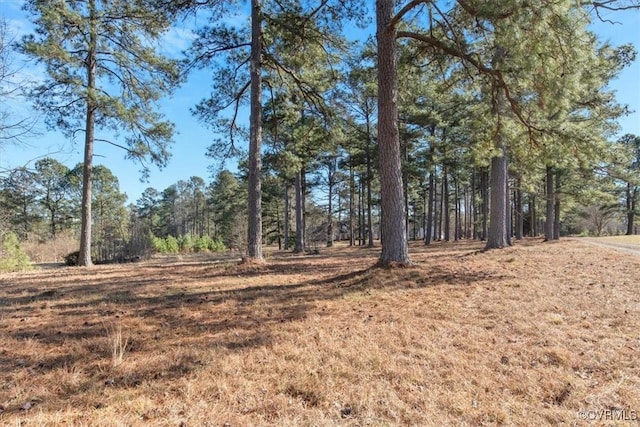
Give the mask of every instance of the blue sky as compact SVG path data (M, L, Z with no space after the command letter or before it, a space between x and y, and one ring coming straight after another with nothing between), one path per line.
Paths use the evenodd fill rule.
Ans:
M134 203L147 186L162 190L181 179L187 179L192 176L200 176L209 182L210 176L208 167L213 161L205 156L206 150L214 138L210 130L191 115L189 110L211 90L207 71L193 74L187 82L170 97L161 102L161 110L176 126L177 133L172 150L172 157L167 167L162 170L152 167L149 182L140 182L139 166L125 158L122 150L103 144L97 144L95 163L105 165L119 178L121 190L129 196L129 202ZM0 170L23 165L32 166L34 161L45 156L50 156L70 166L82 161L83 143L82 135L74 141L68 141L58 132L46 132L43 128L41 134L20 144L0 147ZM621 134L630 133L640 135L640 59L626 69L611 86L616 91L619 102L629 105L635 112L621 120ZM604 40L608 40L614 45L632 43L640 52L640 11L606 12L602 14L603 18L618 22L614 24L597 22L592 29ZM29 32L29 24L20 9L22 0L0 0L0 15L7 20L10 30L19 35ZM185 23L185 28L177 28L166 37L163 44L168 51L178 52L187 47L191 35ZM38 75L27 66L20 71L26 76Z

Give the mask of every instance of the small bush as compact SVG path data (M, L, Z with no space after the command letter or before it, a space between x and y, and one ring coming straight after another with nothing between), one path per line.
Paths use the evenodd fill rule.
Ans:
M194 240L192 248L194 252L205 252L209 251L211 246L213 246L213 239L209 236L204 236L198 237L198 238Z
M192 235L191 234L188 234L181 236L177 239L179 250L179 252L184 253L190 252L195 249L194 248L194 239Z
M169 253L173 254L181 252L180 251L180 246L178 241L175 237L171 236L169 236L165 238L165 252L163 253Z
M0 252L0 272L11 272L29 270L33 268L28 257L21 247L18 239L15 233L9 232L11 233L6 234L2 240L2 249Z
M214 240L212 238L209 246L209 250L211 251L218 252L223 252L227 250L227 248L224 243L220 240Z
M68 266L78 266L79 262L79 251L75 251L68 254L64 257L65 264Z
M152 237L152 243L153 249L156 253L167 254L199 252L205 252L209 251L216 252L221 252L226 251L226 247L222 241L212 239L210 236L195 237L188 233L187 235L178 237L168 236L166 238Z
M166 253L166 247L165 240L162 238L154 236L151 236L152 246L153 250L158 253Z

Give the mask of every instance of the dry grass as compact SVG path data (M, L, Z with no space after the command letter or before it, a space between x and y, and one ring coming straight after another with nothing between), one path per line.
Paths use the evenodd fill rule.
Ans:
M105 326L105 329L109 338L109 341L111 346L112 364L114 367L118 366L123 363L126 351L127 351L128 339L123 333L122 328L120 324L116 326Z
M640 235L622 235L618 236L608 236L595 238L591 238L594 239L592 240L612 243L621 244L636 245L640 245Z
M54 238L43 242L39 241L35 236L31 236L27 241L22 242L21 246L32 262L37 263L55 263L64 262L65 256L72 252L77 251L79 246L78 239L70 232L66 231L59 234Z
M640 410L640 299L638 289L640 258L572 240L545 244L529 241L502 251L482 252L480 243L453 243L411 247L416 268L372 269L378 252L340 247L324 250L321 255L301 257L275 253L265 265L241 265L184 259L169 264L156 260L134 265L69 268L0 276L0 425L181 426L324 426L637 425L637 421L606 421L621 414L629 420ZM581 421L578 410L600 411L588 414L603 420ZM114 346L114 328L121 333L120 344ZM117 346L123 357L115 364L113 356Z

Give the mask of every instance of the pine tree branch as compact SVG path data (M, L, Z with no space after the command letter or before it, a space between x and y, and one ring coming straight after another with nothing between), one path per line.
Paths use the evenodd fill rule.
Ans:
M513 112L521 123L530 131L544 132L544 130L535 126L524 117L517 101L512 95L509 86L505 81L502 72L489 67L483 64L480 60L473 57L472 54L462 51L453 46L451 46L432 36L413 32L403 31L397 31L397 38L409 38L426 43L439 50L450 55L458 58L472 65L481 73L491 76L500 88L502 88Z
M422 4L428 4L433 3L429 0L413 0L405 5L396 15L392 17L391 21L389 23L387 30L394 30L398 24L403 18L404 16L416 7Z

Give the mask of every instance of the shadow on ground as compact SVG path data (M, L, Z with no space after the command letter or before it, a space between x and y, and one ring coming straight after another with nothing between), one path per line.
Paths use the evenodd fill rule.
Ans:
M7 378L44 374L69 369L78 363L95 367L95 372L85 381L56 394L63 399L86 392L91 387L134 387L145 381L164 381L187 375L207 363L194 356L186 355L162 368L142 363L126 374L117 375L109 368L113 347L109 340L115 324L121 327L127 336L126 351L132 357L145 357L167 349L188 346L196 353L213 349L224 352L236 352L272 344L275 330L311 315L329 316L322 304L333 300L356 297L377 290L405 290L436 286L467 287L480 280L477 272L463 268L461 258L478 252L482 244L417 246L419 263L416 267L388 269L374 267L378 250L328 250L319 255L303 257L284 254L273 257L266 265L247 265L211 260L142 263L117 266L100 266L93 269L74 268L50 269L18 275L11 275L0 279L0 318L4 319L0 331L9 339L0 354L0 365ZM10 392L0 390L0 403ZM19 411L19 405L5 409Z

